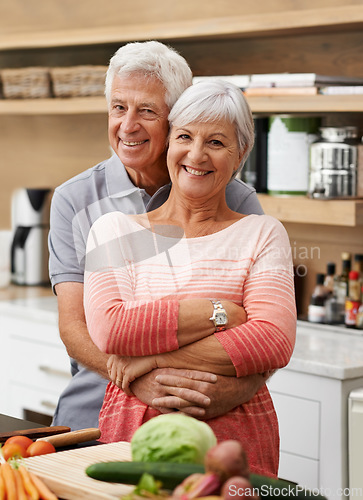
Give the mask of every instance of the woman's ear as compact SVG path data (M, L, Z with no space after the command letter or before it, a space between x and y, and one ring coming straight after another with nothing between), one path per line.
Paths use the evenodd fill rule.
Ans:
M248 148L247 144L246 146L245 146L243 151L240 151L239 156L239 161L241 162Z
M239 158L238 156L239 163L237 167L237 168L234 169L235 172L238 168L247 150L247 144L244 149L244 150L239 152Z

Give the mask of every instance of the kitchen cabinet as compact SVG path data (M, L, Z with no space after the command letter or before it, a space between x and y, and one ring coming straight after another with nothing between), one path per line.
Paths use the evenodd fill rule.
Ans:
M55 297L19 299L11 301L0 301L0 321L2 361L0 367L0 389L1 395L0 412L17 418L25 418L25 410L52 417L60 394L67 384L71 376L69 359L64 346L59 337L57 314L57 306Z
M318 490L330 500L344 498L342 491L349 491L348 398L351 391L363 387L363 337L343 327L332 327L325 325L316 325L299 321L295 351L289 364L272 376L268 383L279 420L281 443L279 477L291 479L308 488Z

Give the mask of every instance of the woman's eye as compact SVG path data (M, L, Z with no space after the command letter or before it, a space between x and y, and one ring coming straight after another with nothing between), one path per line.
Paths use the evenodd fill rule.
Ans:
M214 146L223 146L223 143L219 140L215 139L211 141L211 144Z
M185 140L190 138L191 137L187 134L181 134L177 136L177 139Z

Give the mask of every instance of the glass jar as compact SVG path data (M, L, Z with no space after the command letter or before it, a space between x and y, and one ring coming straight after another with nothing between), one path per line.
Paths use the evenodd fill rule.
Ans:
M283 115L271 116L269 122L268 142L267 151L267 190L270 195L306 195L308 191L309 173L309 149L312 142L317 139L321 120L316 117L307 117Z

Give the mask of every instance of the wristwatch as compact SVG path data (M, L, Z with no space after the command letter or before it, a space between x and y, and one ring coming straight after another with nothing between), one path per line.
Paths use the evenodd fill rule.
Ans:
M212 303L213 307L213 315L209 318L213 323L215 327L215 332L219 332L225 330L226 330L226 326L228 322L228 317L226 311L219 300L214 300L210 299Z

